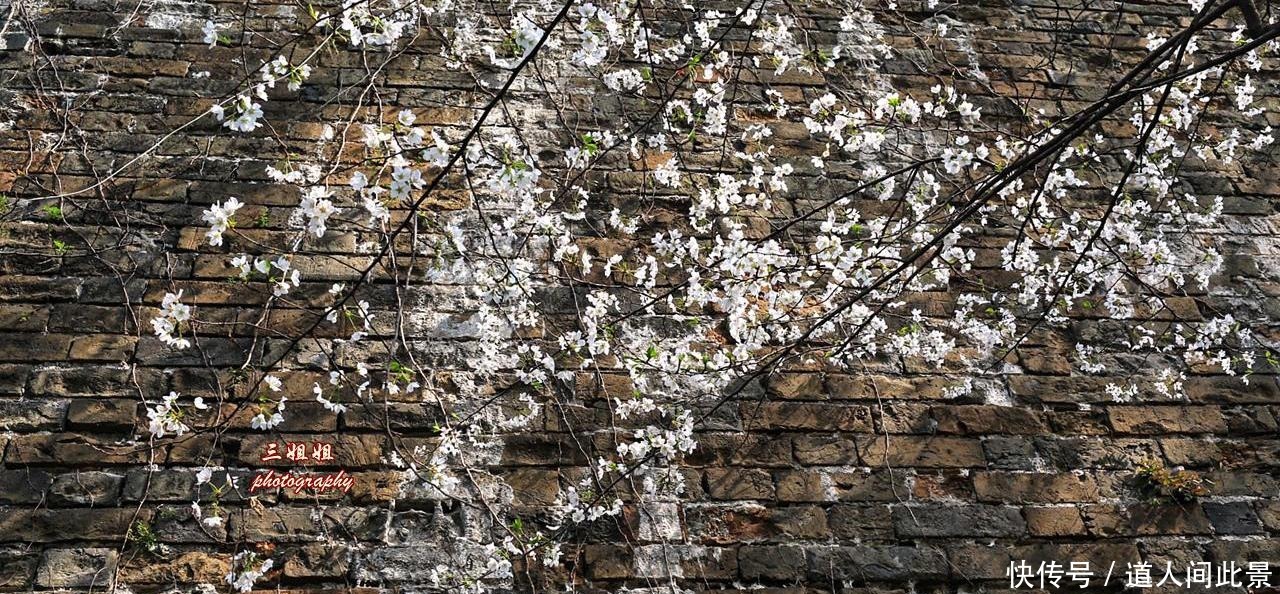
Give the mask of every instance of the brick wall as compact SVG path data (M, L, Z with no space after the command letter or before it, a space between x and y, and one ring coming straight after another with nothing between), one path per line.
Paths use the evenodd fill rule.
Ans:
M305 12L293 3L55 1L29 6L30 27L9 27L0 67L0 190L9 198L0 217L0 513L0 591L103 591L115 585L140 593L224 583L234 553L255 548L276 562L257 587L297 590L423 587L432 568L494 523L475 509L407 483L388 457L393 448L431 443L439 410L410 395L329 415L309 394L325 378L306 364L336 334L322 335L286 356L290 416L270 433L250 429L252 411L228 401L229 431L150 443L144 405L173 390L192 397L234 387L239 365L272 359L309 320L296 309L270 311L278 336L259 333L250 324L271 288L227 281L226 254L284 241L297 189L267 181L265 165L315 147L326 123L350 116L343 88L366 74L359 52L328 52L300 93L276 95L265 107L272 130L231 138L209 117L179 131L118 176L103 178L237 88L247 56L269 57ZM1280 561L1280 384L1264 371L1247 384L1206 367L1190 370L1183 401L1121 403L1105 393L1111 378L1084 374L1071 364L1077 339L1117 332L1115 324L1083 313L1076 319L1040 330L1012 356L1004 374L982 379L986 398L948 398L953 372L909 360L886 360L862 373L795 368L770 376L717 416L686 463L689 491L682 501L627 508L619 518L593 524L569 538L563 575L516 576L516 590L538 589L572 574L584 589L727 590L768 586L770 592L1004 590L1010 560L1174 563ZM1170 3L1086 3L1074 8L1033 0L960 4L945 11L961 42L925 47L889 16L882 20L899 55L883 61L874 84L925 89L939 76L968 72L956 85L998 119L1010 95L1051 114L1068 112L1095 98L1123 66L1140 60L1145 34L1185 23L1186 7ZM1224 196L1228 227L1216 234L1228 262L1215 290L1176 299L1184 315L1229 311L1274 338L1277 309L1280 170L1260 159L1189 174L1194 184ZM534 517L559 497L596 446L608 447L608 407L584 373L575 405L468 453L488 474L475 485L516 516ZM459 128L478 94L474 81L447 68L425 43L407 50L380 73L384 118L411 107L424 125ZM464 326L470 304L463 289L441 281L414 287L412 342L420 363L439 371L438 385L476 344ZM355 486L344 496L298 496L274 491L249 497L244 488L263 468L284 466L260 460L267 442L329 442ZM294 263L306 270L305 298L317 298L367 260L354 233L314 241ZM164 295L179 288L207 319L216 320L195 350L172 351L148 327ZM1142 463L1198 472L1208 493L1182 503L1152 503L1134 486ZM200 212L230 194L246 201L240 233L221 251L204 244ZM241 484L221 497L226 523L204 526L188 510L194 497L210 495L195 473L206 465L226 468ZM250 34L213 49L199 39L204 19L244 14ZM809 97L829 83L820 76L793 75L766 82L795 97ZM550 106L515 93L513 105L527 110L531 134L546 134ZM468 208L465 192L446 186L426 205L433 214ZM586 95L572 95L564 106L587 124L609 116ZM384 281L362 293L378 308L390 308L397 293ZM1110 355L1116 377L1143 372L1118 346ZM609 174L618 201L637 188L626 169ZM988 249L978 257L983 275L999 280L999 259ZM940 292L920 306L945 316L951 301ZM832 27L831 14L814 5L811 28ZM58 202L42 198L85 188L89 191ZM624 245L625 239L603 237L600 246ZM811 150L797 134L796 153Z

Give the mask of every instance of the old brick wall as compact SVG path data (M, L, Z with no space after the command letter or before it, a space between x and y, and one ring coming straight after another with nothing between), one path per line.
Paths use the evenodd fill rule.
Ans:
M11 27L0 60L0 274L0 591L129 589L141 593L222 583L233 552L268 542L277 567L257 586L297 589L420 587L444 543L487 522L446 499L405 487L388 459L388 425L406 442L430 440L435 410L411 399L330 415L311 399L304 353L286 359L299 377L285 388L292 414L273 432L250 431L248 414L222 436L199 435L150 448L140 395L209 393L234 376L234 366L282 347L283 340L253 334L245 324L270 288L226 282L225 253L205 246L199 212L230 194L247 202L243 234L265 244L281 240L297 191L267 181L263 167L285 155L267 133L230 138L208 119L180 131L132 169L75 199L51 203L39 198L89 186L236 88L246 55L269 55L304 10L292 3L49 1L30 11L39 40ZM1185 381L1185 401L1117 403L1104 390L1114 378L1083 374L1071 363L1076 337L1116 331L1084 313L1072 323L1038 332L981 398L948 399L949 370L894 360L859 374L795 370L772 375L703 434L689 465L688 501L635 510L575 537L565 559L587 589L684 587L696 591L767 586L770 592L1003 590L1010 560L1119 562L1280 561L1280 384L1264 370L1249 382L1197 368ZM1056 114L1080 107L1141 54L1146 35L1186 21L1182 4L1092 2L1068 9L1053 1L986 1L952 7L945 18L965 42L923 51L920 41L886 23L899 56L884 61L880 75L897 87L927 88L938 78L919 64L965 64L986 78L955 83L996 118L1009 95ZM1185 315L1229 311L1273 338L1279 313L1280 169L1264 159L1190 174L1204 192L1224 194L1229 227L1219 231L1228 263L1213 292L1178 298ZM268 464L259 459L266 441L329 441L356 486L344 497L227 494L225 526L201 526L188 512L201 465L227 466L244 483ZM475 456L494 474L513 511L531 514L553 501L587 455L554 417ZM428 126L457 126L468 115L449 97L475 94L472 80L452 74L430 51L409 49L383 74L388 114L407 106ZM333 52L298 94L275 99L266 106L273 135L303 152L323 134L323 124L348 115L335 91L345 77L364 74L357 53ZM469 306L459 289L444 285L419 287L415 344L424 360L443 369L475 347L454 324ZM180 288L205 315L224 322L194 352L166 350L147 327L164 293ZM1208 482L1208 495L1178 505L1144 502L1133 485L1138 465L1151 462L1196 471ZM313 244L304 292L317 295L353 274L347 264L362 261L357 237L343 234ZM198 26L213 14L241 15L253 32L226 48L201 43ZM768 82L798 97L820 92L826 80L798 75ZM582 428L606 410L583 378ZM447 188L430 207L440 211L467 207L462 193ZM301 326L305 318L285 308L271 313L277 327ZM1141 372L1143 362L1114 355L1116 377ZM832 16L813 6L812 28L832 27ZM999 256L986 252L978 261L996 279ZM569 105L593 117L590 96L576 96ZM621 197L631 190L625 170L611 183ZM947 295L938 294L930 314L947 315ZM373 286L374 304L388 305L386 286ZM144 523L154 539L126 536Z

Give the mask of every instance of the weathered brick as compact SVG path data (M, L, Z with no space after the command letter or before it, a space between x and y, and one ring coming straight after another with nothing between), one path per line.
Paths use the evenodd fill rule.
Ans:
M26 587L30 584L42 555L39 551L33 551L24 547L0 549L0 587L16 589Z
M1195 467L1212 465L1221 459L1222 453L1217 443L1203 439L1169 438L1160 440L1160 446L1166 459L1171 465Z
M176 581L180 583L196 583L200 582L213 583L225 578L230 569L230 564L227 558L202 552L193 551L180 553L173 559L157 559L140 556L125 558L121 564L120 571L120 581L131 584L164 584Z
M869 506L864 505L838 504L831 507L827 512L827 521L832 535L838 539L861 540L875 540L892 538L893 534L890 508L880 505Z
M1082 517L1078 509L1073 506L1059 506L1057 507L1029 507L1024 510L1029 532L1032 536L1051 537L1074 536L1086 534L1086 528Z
M69 358L75 361L113 361L122 362L130 360L138 339L131 336L103 335L76 337L70 345Z
M838 472L830 473L832 488L837 499L841 501L895 501L906 497L908 492L906 478L903 472L895 472L885 469L874 470L868 469L864 471Z
M929 376L903 377L848 375L832 375L827 377L826 386L831 398L876 400L877 398L892 399L932 400L943 399L945 390L953 384L944 378Z
M861 583L894 580L936 580L948 576L950 572L945 554L940 549L927 547L895 546L843 546L839 547L822 547L809 549L807 557L808 575L816 580L831 579L848 580Z
M49 549L44 552L35 579L37 585L47 588L83 588L88 591L109 590L113 587L118 556L116 550L105 548L82 548L80 549Z
M868 407L828 404L788 402L767 402L758 404L748 403L742 405L741 415L745 422L761 429L861 432L868 432L872 430L870 411Z
M101 400L83 400L79 399L71 401L67 410L67 423L70 428L107 430L133 427L138 417L139 402L132 400L121 399Z
M115 366L42 366L34 370L29 384L32 396L84 397L101 398L138 398L140 389L143 393L154 394L162 392L161 375L153 370L141 370L133 371Z
M23 393L32 369L30 365L6 364L0 364L0 394L14 396L18 396Z
M1081 506L1081 511L1090 534L1107 537L1142 535L1195 535L1212 533L1212 526L1202 507L1197 504L1178 505L1174 504L1140 504L1127 507L1109 504Z
M0 504L36 504L44 499L46 491L52 482L50 475L45 470L29 469L0 470Z
M774 474L777 486L776 492L777 500L785 502L813 502L829 500L823 473L808 471L781 471Z
M1018 508L970 504L946 505L922 505L895 506L893 510L894 527L897 534L903 537L1016 537L1026 533L1026 524Z
M700 435L698 447L691 453L686 456L686 463L695 466L728 465L747 465L761 467L790 466L793 462L791 449L792 439L791 435L763 435L744 433L710 433Z
M1275 403L1280 400L1280 379L1275 376L1251 376L1247 384L1241 377L1219 376L1210 377L1189 377L1184 383L1184 389L1191 402L1213 404Z
M937 433L960 434L1037 434L1045 432L1046 426L1040 415L1033 411L1016 407L992 406L965 406L953 405L944 407L935 406L929 409L929 414L934 421Z
M979 472L974 474L973 483L979 501L990 502L1020 503L1024 502L1039 503L1090 502L1099 500L1101 494L1097 479L1093 475L1068 473L1058 474L1028 473Z
M982 442L976 439L941 437L890 436L887 441L878 437L858 438L860 456L864 463L873 466L881 466L886 464L897 467L979 467L984 465Z
M135 520L147 520L150 516L149 510L110 508L89 509L85 508L51 510L47 509L36 510L12 508L0 515L0 542L56 542L82 540L118 540L124 537ZM67 530L67 526L75 526L75 531Z
M315 543L305 545L291 551L283 563L282 569L285 576L291 578L321 578L325 577L336 578L345 576L349 570L352 553L346 546L330 544Z
M632 561L630 552L625 547L606 545L589 545L583 549L586 569L589 576L598 579L625 578L632 573Z
M774 498L775 490L773 479L767 471L756 469L707 469L706 474L706 484L709 495L716 499L739 500L762 500Z
M391 226L413 223L391 240L391 253L351 299L372 304L372 335L350 343L351 321L323 325L294 348L293 342L334 299L328 285L358 279L380 237L360 223L360 196L347 186L354 171L386 156L359 144L359 123L391 123L407 104L425 127L457 142L491 95L441 55L438 36L414 35L376 64L384 89L365 105L345 90L366 89L370 55L338 42L310 58L314 71L300 90L270 89L263 130L237 135L206 114L215 101L243 91L235 81L294 42L304 55L325 32L317 29L291 41L301 9L291 5L163 2L143 9L99 0L49 0L10 23L0 55L1 97L14 110L0 139L0 416L0 592L186 591L224 583L232 554L253 549L273 558L276 568L253 587L283 594L421 592L436 565L491 558L480 544L521 522L568 539L559 568L515 561L513 583L486 584L499 589L600 591L689 590L760 594L1002 592L1009 561L1089 561L1094 569L1146 560L1276 561L1280 485L1280 380L1259 356L1247 383L1209 363L1130 350L1136 323L1157 332L1228 311L1266 343L1275 343L1280 277L1274 270L1280 183L1266 153L1180 163L1179 180L1195 196L1223 196L1223 221L1173 238L1222 252L1224 267L1210 287L1186 286L1158 311L1141 302L1132 319L1110 319L1105 307L1071 303L1066 323L1017 322L1031 330L1002 361L987 361L989 346L961 333L940 363L896 350L853 361L823 361L817 335L812 352L750 382L728 403L697 387L698 448L670 464L687 481L681 498L635 501L643 480L619 482L624 513L555 530L544 524L568 484L587 492L586 467L650 424L667 425L666 412L620 418L615 399L683 393L695 385L651 380L641 394L623 368L645 344L630 344L537 391L545 411L530 425L463 442L461 483L441 492L394 462L421 463L439 444L437 423L469 418L471 402L528 388L511 373L472 375L472 362L494 356L473 316L486 289L464 274L436 275L439 223L460 208L467 235L485 236L475 217L500 218L512 205L473 195L466 176L454 171L415 210L393 202ZM649 255L648 234L677 229L709 246L732 232L757 241L786 226L778 247L812 250L832 198L868 175L859 159L833 153L820 170L808 159L825 148L803 123L805 105L828 90L855 105L867 98L825 87L862 79L923 101L934 84L953 85L983 112L992 134L970 132L974 146L1038 110L1051 122L1083 108L1147 52L1144 35L1180 30L1190 17L1185 3L1127 3L1120 15L1098 5L1067 14L1042 1L949 5L948 38L920 56L911 25L878 4L864 7L897 56L855 56L817 74L790 70L727 81L732 125L760 124L778 144L714 143L693 134L667 147L608 148L574 181L592 194L586 220L569 222L572 241L596 258L591 272L537 269L530 291L543 324L516 333L572 370L582 361L556 347L558 334L579 326L584 296L616 281L623 312L644 305L628 269L605 276L599 263L612 254ZM603 102L590 72L567 75L541 59L539 72L566 101L550 101L527 75L503 93L503 110L531 148L575 145L580 132L643 117L661 89ZM940 330L954 317L962 291L1004 299L1023 276L1002 263L1013 227L995 220L960 234L958 246L975 254L974 266L928 291L908 291L887 315L918 311ZM266 442L328 441L355 484L350 494L247 493L246 485L261 468L294 466L260 460ZM718 186L717 174L751 175L736 152L760 149L796 167L784 191L769 191L770 206L738 204L708 232L689 228L688 193ZM269 181L266 167L336 154L335 174L321 181L344 211L321 238L300 231L292 219L305 188ZM1192 467L1213 484L1210 495L1181 506L1138 503L1128 481L1137 463ZM688 332L672 314L725 315L720 299L702 307L681 298L687 269L662 265L656 281L675 298L636 322L665 341ZM284 251L304 278L286 299L273 299L270 281L230 282L232 255L272 257ZM217 404L203 414L184 406L192 434L150 441L142 405L171 391ZM1090 184L1044 205L1096 221L1108 201L1114 155L1076 173ZM840 22L864 10L802 2L786 6L805 42L818 48L841 41ZM271 432L248 428L257 411L245 381L268 367L285 379L286 420ZM180 289L201 323L183 329L198 345L174 350L149 332L161 298ZM359 403L343 387L344 414L324 410L310 392L334 362L352 378L358 361L375 370ZM1260 82L1261 116L1244 120L1214 104L1203 115L1209 136L1242 126L1245 144L1262 125L1280 126L1273 88ZM1164 369L1184 373L1186 399L1112 398L1108 385L1146 384ZM203 209L234 195L247 203L222 247L208 245ZM206 464L240 483L217 496L226 525L204 526L190 512L193 499L212 512L213 486L195 481ZM838 207L867 221L904 220L901 201L854 193ZM377 389L388 359L412 363L424 390L390 395ZM900 156L963 131L951 123L929 135L890 134ZM548 199L567 171L556 150L536 154ZM651 170L676 155L685 168L679 189L654 185ZM734 56L756 56L761 43L742 28L720 42ZM1139 134L1122 107L1096 130L1118 140ZM212 47L199 42L204 21L250 29ZM152 527L162 548L150 552L125 535L135 518ZM615 207L644 224L633 238L601 223ZM536 265L555 240L509 232ZM1083 373L1075 344L1096 346L1105 374ZM876 249L874 234L861 225L846 236L845 249ZM678 38L690 24L656 4L654 15ZM793 310L801 331L834 300ZM1231 28L1214 25L1201 36L1211 54ZM776 96L802 107L783 117L764 109ZM734 344L722 324L712 323L705 344ZM564 139L556 126L520 126L524 121L584 125ZM908 17L938 16L921 3L907 4ZM489 261L492 247L469 241L472 256ZM670 65L655 67L653 82L679 77ZM944 65L954 63L987 76L976 82ZM681 94L714 80L698 71ZM782 292L747 297L762 308Z
M23 434L12 438L5 453L5 463L10 464L65 464L69 465L110 464L142 464L149 459L146 443L134 443L107 441L97 437L68 433Z
M840 465L853 464L857 462L857 448L854 440L840 437L803 435L796 437L793 443L795 460L801 464L810 465Z
M814 400L821 400L827 398L821 374L811 373L775 373L768 376L765 382L766 390L770 395L781 399Z
M315 540L326 535L345 540L372 540L378 538L384 530L385 512L360 508L331 507L316 511L306 508L281 508L240 510L230 515L228 522L228 532L232 539L254 542L270 541L282 542Z
M98 471L84 471L57 476L52 482L48 496L50 505L63 506L109 507L118 504L124 479L124 474Z
M72 339L72 335L31 333L5 333L0 335L0 362L27 362L36 361L47 362L62 361L67 359Z
M769 580L790 581L798 579L803 575L806 569L806 556L803 548L796 546L765 546L745 545L738 550L738 565L741 576L746 580L756 580L765 579Z
M42 431L57 430L61 428L64 415L68 405L65 401L53 400L11 399L2 399L0 403L0 426L12 431Z
M1260 534L1265 532L1261 520L1255 512L1249 502L1236 502L1218 503L1204 502L1203 507L1205 513L1213 527L1215 533L1221 535L1237 535Z
M1112 427L1117 433L1138 434L1197 433L1226 433L1227 424L1219 408L1214 406L1113 406L1108 408L1108 416Z
M544 465L548 464L567 465L584 465L587 459L580 447L571 440L560 436L530 434L532 435L514 435L506 438L502 456L503 463L509 465Z
M559 474L556 470L547 470L520 468L504 474L504 480L512 489L515 504L525 506L548 506L553 504L560 495Z

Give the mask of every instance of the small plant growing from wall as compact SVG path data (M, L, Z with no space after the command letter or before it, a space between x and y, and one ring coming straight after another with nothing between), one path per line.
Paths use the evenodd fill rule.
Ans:
M1145 461L1139 465L1135 472L1133 482L1138 495L1144 500L1155 503L1190 503L1208 494L1208 483L1196 473L1184 470L1170 470L1157 461Z
M129 539L133 541L141 550L151 554L159 554L162 548L157 535L150 524L140 520L133 523L129 532Z

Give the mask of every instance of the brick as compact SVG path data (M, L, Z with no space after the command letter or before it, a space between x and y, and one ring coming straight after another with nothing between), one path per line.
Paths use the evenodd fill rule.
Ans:
M556 470L529 469L521 468L509 472L503 477L506 484L511 487L516 505L539 507L551 506L560 495L559 474Z
M1020 348L1015 351L1018 362L1028 373L1040 375L1068 375L1072 370L1070 362L1065 353L1057 349L1035 348Z
M1212 376L1210 377L1189 377L1184 383L1184 390L1191 402L1210 404L1244 404L1248 403L1273 404L1280 400L1280 379L1275 376L1251 376L1246 384L1242 378L1226 376Z
M1173 466L1201 467L1210 466L1222 459L1222 452L1218 444L1212 441L1201 439L1169 438L1160 440L1160 446L1168 463Z
M1081 511L1091 534L1105 537L1143 535L1196 535L1212 533L1212 526L1202 507L1197 504L1139 504L1126 507L1108 504L1082 506Z
M777 487L776 492L777 500L785 502L817 502L829 499L824 482L823 474L810 471L782 471L775 474Z
M328 410L321 403L306 400L299 402L288 400L283 422L274 428L277 432L298 433L308 432L331 433L338 430L340 416ZM230 417L229 424L232 429L243 431L252 431L252 419L262 411L259 407L231 403L227 403L222 406L223 419ZM207 424L212 425L215 418L212 409L207 416Z
M109 400L75 400L70 403L67 410L67 425L72 428L105 430L118 429L132 429L138 417L139 402L134 400L116 399Z
M70 344L69 359L76 361L83 361L124 362L131 359L138 340L136 337L128 336L102 335L78 337Z
M229 560L222 556L215 556L204 552L192 551L182 553L171 559L156 559L139 556L127 558L121 563L120 574L121 581L132 584L164 584L176 581L180 583L214 583L224 578L230 570Z
M766 391L773 397L789 400L821 400L827 397L821 375L814 373L773 373L766 378L765 385Z
M1203 506L1204 511L1217 535L1238 535L1261 534L1265 532L1264 528L1260 519L1249 502L1238 502L1216 503L1205 502Z
M154 394L163 392L159 374L151 370L139 370L135 372L115 366L41 366L34 371L30 380L31 396L42 396L106 398L138 398L139 386L144 393Z
M120 540L126 535L131 524L136 520L147 520L150 516L149 510L110 508L91 509L81 508L52 510L10 509L6 514L0 514L0 542L56 542L82 540ZM74 531L67 530L67 526L76 526Z
M146 444L120 443L104 440L98 437L69 433L23 434L12 438L5 454L5 463L10 464L33 464L100 465L141 464L148 460Z
M61 428L67 405L66 401L52 400L14 399L2 399L0 403L0 426L11 431L21 431L25 432L57 430Z
M116 505L119 500L124 479L124 474L99 471L84 471L71 474L60 475L53 480L49 489L49 504L53 506L69 506L108 507Z
M945 554L941 549L926 547L896 546L843 546L814 548L809 550L807 558L808 575L815 580L830 579L848 580L861 583L891 580L936 580L950 576L950 571Z
M746 580L766 580L789 581L799 579L805 572L807 566L805 552L800 546L761 546L745 545L738 550L738 565L741 576Z
M762 541L776 536L769 525L770 510L763 505L751 503L718 503L698 504L687 507L685 511L690 534L696 542L718 544L727 544L739 542Z
M352 577L359 580L397 583L417 580L426 575L438 565L446 563L450 560L447 552L433 547L416 546L380 546L363 556L360 563L353 568ZM367 591L361 594L375 594Z
M973 434L1038 434L1046 432L1046 426L1040 415L1033 411L1021 408L983 405L963 406L954 405L943 407L931 407L928 412L936 424L937 433L969 435Z
M1015 375L1008 378L1010 388L1016 400L1021 402L1055 404L1073 404L1107 402L1111 398L1105 393L1108 380L1101 378L1022 375Z
M1112 427L1117 433L1136 434L1195 433L1226 433L1227 425L1222 413L1216 406L1187 406L1183 407L1165 406L1113 406L1108 408L1108 416Z
M521 466L525 465L536 466L549 464L564 465L585 465L586 457L578 445L569 439L559 436L530 434L532 435L513 435L505 438L505 446L502 453L502 463L506 465Z
M1032 473L1012 473L978 472L973 476L974 488L979 501L988 502L1020 503L1024 502L1035 503L1090 502L1099 500L1101 494L1097 479L1092 475Z
M872 430L870 409L864 406L853 406L811 403L781 402L768 402L759 404L747 403L742 405L741 414L745 422L756 428L767 430L773 429L825 431L868 432Z
M388 427L400 433L431 432L433 426L444 423L439 406L432 404L402 403L390 403L386 405L360 406L349 409L343 416L345 428L357 430L381 430ZM327 415L336 418L334 414Z
M791 466L793 462L792 453L792 437L788 435L763 435L743 433L707 433L699 436L698 448L686 456L685 461L692 466L732 465L737 466L747 465L759 467L770 467Z
M775 491L773 479L768 472L757 469L708 469L706 473L706 485L709 495L716 499L739 500L761 500L773 498Z
M62 361L67 359L72 339L71 335L30 333L0 333L0 362L25 362L38 361L45 362Z
M680 544L675 546L667 545L657 545L656 548L669 550L677 560L675 565L679 565L679 574L691 579L725 581L737 579L739 573L737 549L727 547L719 547L709 548L697 546Z
M312 509L279 507L275 508L239 510L231 514L228 523L228 532L232 539L254 542L271 541L275 542L310 541L328 535L344 540L372 540L382 535L385 519L385 512L360 508L328 507L314 514Z
M793 506L781 507L774 509L769 518L769 524L772 532L785 541L825 539L829 533L827 517L822 507L807 505Z
M851 364L821 360L824 337L713 410L716 394L694 393L699 447L670 466L687 481L683 496L643 503L622 483L623 513L557 532L544 512L585 476L585 466L665 415L616 416L616 400L697 389L697 384L651 376L640 392L622 368L646 345L629 345L538 391L548 407L532 425L465 444L463 483L443 494L392 465L394 451L417 458L439 445L436 423L472 412L463 402L526 389L509 371L472 376L471 361L492 355L472 323L484 289L465 275L433 275L441 216L482 205L489 216L520 205L474 203L464 175L451 173L415 213L393 204L392 224L419 221L392 242L403 282L381 266L355 297L376 311L371 339L349 343L350 323L327 324L286 353L314 317L302 308L333 303L328 284L357 278L376 234L348 227L361 201L346 185L354 166L381 157L355 143L319 142L345 122L389 122L408 104L426 127L457 141L488 97L467 72L450 71L430 34L386 54L384 93L370 107L354 106L342 90L363 85L367 56L340 43L314 56L312 76L299 92L272 89L263 131L236 135L203 113L220 97L235 96L237 72L271 58L298 26L298 6L164 3L148 13L101 0L48 0L30 15L40 40L17 27L6 33L9 50L39 47L44 64L19 51L0 52L1 97L14 111L0 148L0 331L0 592L190 591L223 583L235 552L269 549L276 568L254 587L289 594L409 592L457 589L425 583L436 565L491 558L481 547L514 519L567 538L561 567L516 562L513 581L483 585L509 591L620 591L686 590L746 594L1013 592L1004 585L1009 561L1089 561L1095 569L1139 560L1269 561L1279 558L1280 378L1259 358L1248 383L1209 364L1129 351L1134 324L1162 333L1171 322L1230 312L1270 345L1280 336L1280 274L1275 271L1280 180L1268 154L1244 154L1231 163L1190 157L1178 172L1195 196L1223 196L1226 218L1178 239L1222 252L1224 269L1209 288L1188 286L1157 312L1142 304L1130 321L1075 302L1065 323L1036 326L1004 361L975 370L964 363L990 346L964 335L940 363L884 351ZM1066 14L1043 1L950 5L954 43L934 47L938 69L914 59L919 37L879 5L867 8L899 55L813 74L791 70L736 85L731 116L773 131L773 153L798 171L768 205L739 205L708 232L689 230L687 193L716 186L720 173L743 174L741 161L701 135L683 138L678 154L687 167L680 189L656 187L648 170L676 154L677 147L606 150L580 180L596 199L571 232L597 265L566 282L539 264L554 241L536 235L521 244L537 272L531 289L544 323L518 333L572 370L582 361L554 347L593 290L611 290L631 311L644 297L595 283L635 281L620 268L607 280L598 263L614 253L647 256L652 233L678 229L709 245L738 225L744 238L760 239L788 224L781 246L812 250L830 198L867 176L858 158L836 154L821 171L807 159L824 148L799 119L768 114L765 85L799 106L876 68L893 87L922 101L939 77L983 108L993 133L1026 126L1012 96L1056 119L1088 106L1114 76L1145 56L1144 35L1186 25L1186 5L1130 2L1116 19L1106 5ZM546 66L553 88L569 92L556 104L523 80L504 97L518 122L533 149L561 146L560 121L605 125L644 115L657 90L618 101L599 95L596 80ZM976 225L956 245L975 253L974 268L931 290L904 294L890 316L917 310L939 328L953 318L961 291L1004 295L1023 277L1000 262L1013 228ZM357 482L350 494L309 497L244 489L263 464L262 445L293 440L333 442L341 465ZM329 354L343 368L415 359L425 391L369 398L336 415L314 403L312 383L326 385ZM297 184L268 183L266 165L330 154L340 158L335 175L323 181L345 212L323 238L302 237L290 217L302 197ZM1127 480L1148 459L1192 468L1213 483L1211 494L1180 506L1138 502ZM271 284L230 282L229 256L293 250L305 283L262 315ZM722 303L690 304L677 288L674 301L631 321L666 342L688 333L674 312L713 322L692 350L730 344ZM141 407L172 390L221 405L185 418L195 428L226 420L218 430L150 443ZM197 309L199 347L175 351L154 338L148 324L165 292L180 290ZM274 432L248 429L254 409L244 381L269 363L285 378L290 415ZM805 37L819 47L835 42L841 18L863 19L861 10L801 3L789 7ZM1165 367L1186 372L1185 399L1114 400L1107 385L1149 378ZM1054 206L1091 220L1102 215L1114 158ZM220 495L226 526L202 526L189 512L192 499L212 510L213 489L194 480L204 465L228 468L241 485ZM209 246L200 212L231 195L248 203L223 247ZM1274 88L1266 87L1259 118L1211 110L1204 129L1280 127ZM867 221L910 217L899 202L858 193L841 205ZM201 22L248 25L229 47L200 43ZM152 526L163 548L149 553L124 538L135 516ZM1075 343L1098 346L1107 374L1086 374L1076 364ZM599 223L613 207L645 223L633 238ZM538 155L547 188L567 177L562 158L545 149ZM1123 108L1096 128L1119 140L1137 135ZM723 41L737 55L757 56L761 42L738 30ZM974 82L940 67L944 63L982 65L990 80ZM104 176L180 125L153 153L99 185ZM66 222L39 212L55 193L80 192L62 203ZM661 291L689 279L685 270L661 266ZM861 228L847 235L845 248L869 248L872 234ZM907 133L889 139L908 155L925 137ZM798 327L827 304L806 303L794 312ZM681 16L658 5L653 18L680 28ZM1231 27L1214 27L1204 37L1215 50ZM42 109L42 87L69 110ZM311 31L297 40L304 54L324 32ZM52 239L68 241L70 254L50 254ZM463 218L469 235L484 235L471 214ZM671 79L674 66L654 71L654 80ZM777 292L747 298L763 307ZM973 379L972 393L951 391Z
M891 513L887 507L879 505L873 506L845 504L836 504L827 511L827 522L832 535L838 539L861 540L871 540L888 539L893 537Z
M1023 535L1026 531L1025 522L1018 508L970 504L948 505L931 504L927 505L894 506L893 515L895 532L902 537L1014 537Z
M982 440L983 451L989 467L1004 470L1031 470L1035 468L1034 460L1037 456L1036 448L1031 438L1004 436L990 436Z
M33 504L38 503L44 499L46 491L53 481L47 471L36 469L15 469L13 470L0 470L0 504Z
M39 551L23 550L23 548L12 548L10 549L0 549L0 587L9 588L16 588L25 587L31 583L32 577L35 573L42 555Z
M895 501L907 497L908 490L904 473L881 469L877 470L842 472L833 472L829 474L832 484L832 489L838 501Z
M973 439L938 437L890 436L887 447L883 438L867 437L858 439L860 457L864 463L873 466L888 464L895 467L977 467L985 465L981 441Z
M0 364L0 394L14 396L18 396L22 394L24 390L31 372L31 365Z
M630 552L624 547L607 545L591 545L584 548L584 557L587 575L596 579L611 579L628 577L632 571L632 561Z
M100 548L85 548L83 549L49 549L44 552L35 579L37 585L47 588L83 588L87 590L110 590L114 583L114 574L118 559L117 553L114 549Z
M804 435L795 437L793 444L795 460L801 464L810 465L842 465L853 464L858 461L856 444L854 440L846 438L831 436L818 436Z
M283 574L289 578L337 578L344 577L349 570L352 553L346 546L316 543L305 545L291 551L282 566Z
M827 391L833 399L850 399L875 400L879 397L885 399L920 400L934 400L943 399L945 390L953 384L944 378L928 376L903 377L849 375L829 375L826 382Z
M1086 534L1086 527L1078 509L1072 506L1060 506L1058 507L1029 507L1024 510L1029 532L1032 536L1049 537L1080 536Z
M911 499L925 501L949 501L962 500L969 501L974 499L972 483L966 473L949 470L927 470L921 469L915 474L910 493Z

